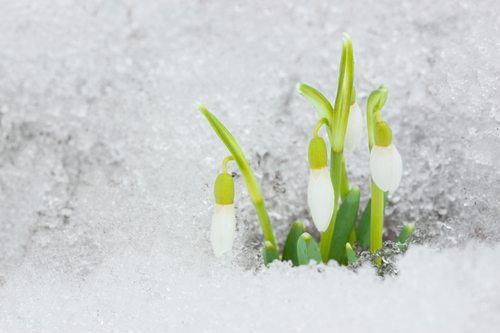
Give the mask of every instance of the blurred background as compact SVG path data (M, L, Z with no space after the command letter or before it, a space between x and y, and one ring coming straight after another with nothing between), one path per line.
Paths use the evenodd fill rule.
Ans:
M0 327L3 332L55 331L134 331L177 330L198 331L336 329L379 329L385 316L400 310L383 328L392 332L412 321L409 331L465 331L483 327L488 331L500 316L499 256L500 164L500 3L496 1L306 1L0 1ZM390 240L404 223L415 223L415 245L401 261L400 275L381 281L370 267L355 273L335 267L293 269L281 265L265 271L260 266L261 235L255 213L236 169L237 236L233 256L220 261L214 259L207 236L213 206L212 185L227 152L193 104L199 101L220 118L241 144L258 177L280 244L290 224L298 217L314 232L306 204L307 147L317 115L295 89L296 82L307 82L334 100L343 31L353 38L357 103L365 110L368 93L385 83L390 94L382 115L390 123L404 163L404 176L387 209L386 235ZM365 144L346 156L351 183L361 186L363 204L368 198L368 150ZM357 322L361 310L367 319Z

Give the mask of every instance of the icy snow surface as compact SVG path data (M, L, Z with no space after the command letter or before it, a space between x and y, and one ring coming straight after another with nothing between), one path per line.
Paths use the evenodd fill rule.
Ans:
M0 332L153 332L157 331L266 332L317 330L335 332L493 332L500 326L500 172L500 26L498 1L300 1L209 2L205 1L18 1L0 1ZM242 144L261 184L279 242L283 242L285 230L299 216L313 233L306 207L306 148L316 116L305 100L293 90L299 80L316 86L333 99L343 30L350 33L354 42L358 101L364 109L369 92L383 82L390 91L384 111L405 164L403 182L388 206L387 237L392 238L404 223L413 222L416 227L415 245L395 263L399 274L381 279L368 264L356 271L330 266L291 268L281 263L264 270L260 265L261 231L241 178L236 178L238 227L233 257L215 260L208 240L209 222L213 207L212 183L227 152L193 105L200 100L222 120ZM367 197L368 152L365 147L347 156L351 182L360 186L364 202Z

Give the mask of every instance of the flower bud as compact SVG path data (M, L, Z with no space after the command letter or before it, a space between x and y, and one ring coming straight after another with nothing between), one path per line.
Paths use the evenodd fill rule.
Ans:
M333 211L334 192L329 172L327 166L327 150L325 141L321 137L315 136L310 142L308 154L310 168L310 173L308 187L308 205L314 223L317 229L321 232L325 231L329 224Z
M326 167L327 163L327 151L326 144L323 138L319 137L320 136L316 136L310 141L308 153L308 158L311 169L320 169Z
M392 131L388 124L385 122L381 121L376 123L375 132L375 144L379 146L389 146L392 142Z
M328 168L325 166L320 169L315 169L311 168L309 177L308 190L308 204L311 216L312 216L313 222L317 229L321 232L325 231L328 227L333 213L334 201L334 192Z
M218 257L227 252L231 251L235 236L235 224L236 224L234 203L234 182L231 176L227 173L221 173L217 178L214 185L215 209L211 223L210 238L214 254Z
M392 143L387 146L374 145L371 152L370 159L370 170L372 179L379 188L384 191L394 192L399 186L402 176L402 159L396 147Z
M234 201L234 182L232 176L225 172L220 174L219 174L215 182L214 189L215 203L224 205L227 204L232 204Z

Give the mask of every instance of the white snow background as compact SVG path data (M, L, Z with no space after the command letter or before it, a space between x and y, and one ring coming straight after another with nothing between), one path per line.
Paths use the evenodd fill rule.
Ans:
M240 1L1 1L0 10L0 332L257 332L306 331L359 332L497 332L500 322L500 109L500 3L496 1ZM200 100L228 126L245 151L262 187L277 237L282 245L289 225L299 217L314 234L306 207L307 147L316 117L308 103L294 91L296 82L303 81L319 88L330 98L334 97L343 31L353 36L358 103L365 109L367 95L382 83L389 88L389 99L382 113L393 128L395 141L403 157L405 170L402 183L387 209L387 237L392 239L404 223L416 223L415 244L396 261L397 274L379 277L369 264L355 271L333 265L293 268L281 263L263 269L260 260L261 236L258 222L241 178L237 176L237 237L232 255L216 261L207 238L213 205L212 185L227 151L193 104ZM351 183L361 186L363 204L368 198L368 152L365 145L347 157Z

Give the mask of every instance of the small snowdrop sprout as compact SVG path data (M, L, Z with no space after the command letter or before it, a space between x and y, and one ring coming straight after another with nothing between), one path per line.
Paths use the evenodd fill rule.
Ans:
M392 142L392 132L387 123L381 121L376 123L375 130L375 144L372 149L370 156L370 170L372 179L379 188L384 191L388 191L392 193L398 188L402 177L402 159L397 149Z
M223 166L224 171L217 176L214 187L215 204L215 208L211 223L210 238L212 246L215 256L219 257L225 253L230 252L232 248L235 236L235 223L236 225L234 202L234 182L232 176L227 171L225 165L230 158L225 158Z
M327 153L326 144L323 138L316 135L310 142L308 154L310 169L309 180L307 192L309 209L315 226L320 232L324 232L327 228L331 219L333 212L334 191L327 165Z

